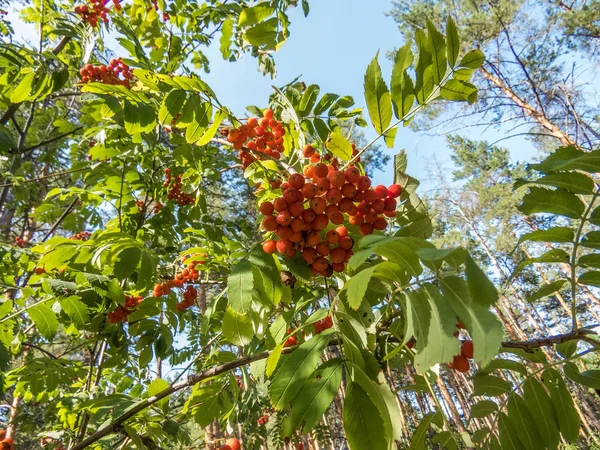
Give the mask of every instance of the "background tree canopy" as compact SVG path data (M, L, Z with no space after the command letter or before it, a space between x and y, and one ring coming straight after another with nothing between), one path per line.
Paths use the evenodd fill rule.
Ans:
M347 92L326 92L313 80L298 78L274 87L269 97L236 116L204 79L215 47L227 62L252 57L265 76L275 76L275 54L291 36L291 10L311 14L308 0L233 1L93 0L76 3L57 0L0 1L0 397L0 449L334 449L369 450L445 448L518 449L597 448L600 428L599 393L600 254L597 102L593 86L582 82L579 68L597 64L595 4L411 1L390 3L390 14L401 28L395 52L376 54L364 70L364 111ZM452 152L453 173L434 163L435 188L423 196L417 179L407 174L407 153L390 151L406 125L418 132L448 125L447 143ZM515 162L498 142L477 141L459 132L463 126L499 126L532 139L541 153L535 161ZM393 163L394 184L374 183L377 171ZM21 23L36 29L36 42L24 42L15 31ZM391 74L381 70L384 57L393 62ZM19 22L4 10L19 12Z

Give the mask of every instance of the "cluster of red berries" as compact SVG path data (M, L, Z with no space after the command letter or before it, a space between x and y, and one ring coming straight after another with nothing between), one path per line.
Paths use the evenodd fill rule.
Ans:
M226 138L228 142L232 144L233 148L239 150L238 157L241 161L244 169L248 167L253 161L264 159L263 154L274 159L279 159L284 150L283 137L286 132L282 122L277 121L274 117L274 112L270 109L266 109L263 118L249 118L245 125L235 128L222 129L221 132Z
M22 248L26 247L27 243L22 237L18 236L15 239L15 243L18 247Z
M82 83L94 82L98 82L109 85L121 85L130 88L133 75L128 65L121 61L121 58L116 59L112 58L108 65L103 65L95 66L91 64L85 65L79 72L81 77Z
M76 6L73 10L80 16L82 20L88 23L91 27L95 28L101 19L105 24L109 24L108 15L109 10L106 6L109 0L90 0L90 6L86 5ZM122 7L119 0L112 0L116 11L120 11Z
M197 291L192 285L188 285L183 293L183 301L178 303L177 303L176 307L177 311L182 311L194 305L195 301L197 297Z
M300 250L304 259L311 267L313 275L319 273L328 277L335 271L342 272L348 259L352 256L353 241L348 235L347 229L343 226L327 231L324 238L321 233L329 224L340 225L347 220L344 215L348 216L349 223L358 226L362 235L372 234L376 230L384 230L387 226L387 222L383 215L390 217L395 216L397 204L396 199L402 192L400 185L393 185L388 188L381 185L372 190L370 177L361 174L357 167L351 166L344 171L338 170L338 162L334 157L330 164L320 163L304 166L303 174L293 173L281 186L283 194L272 202L268 201L260 204L260 212L265 216L262 222L263 228L267 231L276 233L278 239L269 239L263 245L264 252L271 254L276 251L288 258L295 256ZM304 150L305 155L311 152L312 146L308 145Z
M154 214L158 214L163 207L165 205L157 201L154 204L154 205L152 210ZM143 211L145 206L145 202L142 200L136 200L136 206L138 207L138 211L141 212Z
M182 191L182 175L177 175L174 179L174 181L168 192L168 200L175 200L180 206L184 206L192 204L195 202L195 197ZM170 168L164 168L165 180L163 186L166 188L170 186L173 179Z
M469 362L468 360L473 358L474 351L473 342L469 340L462 342L461 351L459 355L454 356L452 363L448 364L448 368L449 367L460 372L468 372L470 368Z
M294 335L288 337L284 344L284 347L290 347L295 346L299 343ZM287 329L287 334L289 334L293 332L293 330L291 329Z
M333 327L333 321L332 317L329 315L320 321L314 323L313 325L315 334L318 334L328 329Z
M34 269L34 273L37 275L41 275L45 273L47 273L46 272L45 268L41 267L37 267Z
M107 314L108 321L113 324L127 321L127 316L143 301L143 297L139 296L126 296L124 305L118 306L114 311Z
M199 279L199 273L195 266L205 264L204 260L188 263L186 268L184 268L182 272L176 275L174 279L170 280L165 283L155 285L154 289L153 296L157 298L164 295L168 295L174 287L182 288L185 283L192 283ZM207 257L206 253L201 256ZM185 258L184 263L189 258Z
M265 415L264 415L260 417L259 418L257 421L258 425L263 426L261 425L266 425L269 421L269 417Z
M91 233L87 231L82 231L80 232L75 234L68 238L71 240L78 240L85 241L87 240L91 237Z
M221 448L221 450L241 450L241 446L239 440L236 438L229 438L226 442Z
M245 390L245 385L241 376L239 375L235 375L236 382L240 390Z

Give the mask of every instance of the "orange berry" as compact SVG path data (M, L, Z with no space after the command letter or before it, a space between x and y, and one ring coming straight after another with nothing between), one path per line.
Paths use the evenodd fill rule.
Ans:
M326 177L328 174L328 166L322 163L320 163L315 166L314 172L316 177L321 178Z

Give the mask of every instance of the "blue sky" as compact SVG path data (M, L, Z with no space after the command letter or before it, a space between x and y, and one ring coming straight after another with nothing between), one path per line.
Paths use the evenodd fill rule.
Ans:
M404 43L393 19L384 14L391 8L391 0L312 0L309 17L304 18L301 8L290 9L291 36L275 56L278 72L274 81L258 72L256 60L249 55L234 63L224 61L220 55L218 38L212 47L206 51L211 64L211 73L201 75L215 90L221 102L230 107L237 115L244 115L246 106L252 104L262 106L266 104L273 85L283 85L299 76L308 84L317 83L321 88L321 93L329 92L353 96L357 106L365 108L363 90L363 77L367 66L378 50L385 80L389 80L391 73L391 63L383 55ZM441 162L443 167L450 169L449 154L441 129L438 133L414 133L409 129L403 128L398 132L394 148L386 150L391 156L403 148L407 151L409 163L408 172L422 181L422 192L436 186L431 180L430 169L434 156ZM517 137L501 143L509 147L514 160L530 159L536 152L526 139ZM490 128L486 129L464 129L460 134L475 139L487 139L491 143L505 137L505 130ZM19 22L13 13L10 18L13 22L18 35L30 41L37 41L36 30ZM375 174L375 182L380 185L393 183L393 171L391 162L385 170ZM375 136L374 129L370 127L364 131L369 139ZM453 129L461 124L453 124Z

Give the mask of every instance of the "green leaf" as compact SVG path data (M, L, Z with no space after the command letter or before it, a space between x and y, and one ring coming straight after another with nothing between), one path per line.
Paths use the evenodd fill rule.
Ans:
M29 309L28 312L31 319L35 324L41 335L47 340L51 341L58 331L59 322L53 310L45 303L40 303Z
M428 42L430 46L430 50L432 61L432 72L435 85L440 85L444 77L447 70L446 47L445 37L438 31L433 23L427 17L427 28L429 36Z
M536 423L523 398L512 392L508 401L507 409L508 417L516 430L519 430L518 437L521 442L527 449L534 450L538 450L540 447L540 443L543 442L542 437Z
M473 395L479 396L481 395L485 395L494 397L503 395L512 391L512 387L509 382L501 378L494 376L482 374L476 374L473 378L473 384L474 388Z
M245 27L254 25L264 20L274 14L275 8L271 7L269 2L264 2L249 8L243 8L239 16L238 25L241 27Z
M415 100L413 81L408 74L407 69L412 65L414 57L411 48L411 43L407 42L404 46L399 49L395 55L391 81L391 96L396 117L399 119L406 117L411 110Z
M250 317L246 314L239 314L229 306L224 313L222 326L223 334L228 341L235 345L246 345L250 343L254 335L253 326Z
M527 299L531 302L547 296L553 294L561 289L562 287L568 280L564 279L560 279L552 282L542 287L535 292Z
M583 255L579 257L578 262L577 260L577 265L582 266L594 267L595 268L600 268L600 254L598 254L594 253L594 254Z
M181 112L187 96L186 91L177 89L169 92L165 97L159 109L158 116L159 123L164 124L170 124L173 119Z
M19 83L10 94L10 101L13 103L20 103L24 101L28 98L30 94L35 80L36 74L35 72L31 72L24 75L24 76Z
M591 231L584 235L581 241L581 245L588 248L599 249L600 249L600 231Z
M271 353L267 359L265 373L268 378L273 374L277 366L280 359L283 348L283 344L281 343L276 346L271 352Z
M390 125L392 117L392 108L391 97L387 85L383 79L380 66L378 62L378 53L368 66L364 79L364 84L365 98L369 115L377 133L382 134L386 128Z
M356 310L360 307L372 276L378 266L373 266L359 272L348 280L345 288L348 294L348 304L352 309Z
M203 146L209 143L213 139L217 132L219 127L223 121L227 116L225 112L219 109L215 115L213 121L211 125L204 133L196 143L195 141L195 145L199 146Z
M485 306L473 302L466 282L462 278L452 276L450 277L445 277L440 280L440 285L448 302L454 311L456 316L461 318L470 334L474 344L474 360L483 365L484 365L494 358L498 351L504 336L504 330L498 318Z
M563 437L567 442L572 443L577 442L579 435L579 430L581 425L579 415L574 405L573 399L562 378L559 372L551 368L547 368L542 374L542 381L550 393L550 398L554 407L554 411L556 415L558 426Z
M292 402L291 407L291 411L283 423L283 432L284 436L290 436L297 430L304 434L310 432L321 419L329 407L338 391L342 378L343 361L339 358L333 358L318 367L310 376Z
M260 47L263 46L270 48L275 48L279 22L277 18L274 17L254 26L246 31L244 35L245 39L252 45Z
M349 160L352 156L353 151L352 146L348 140L343 136L343 134L337 131L335 131L330 133L329 139L326 143L327 148L333 155L342 160Z
M89 312L88 308L85 303L82 302L78 296L70 296L60 300L61 307L69 317L76 325L76 326L81 327L89 321Z
M490 400L483 400L471 406L471 418L482 418L487 416L498 411L498 404Z
M508 417L504 413L500 413L498 421L499 437L500 443L502 450L525 450L525 448L519 439L519 433L520 432L516 431L521 429L521 427L515 428L513 424Z
M243 259L234 265L228 278L228 303L233 310L239 313L245 313L250 310L252 303L252 294L254 287L254 282L252 270L252 266L249 260Z
M0 152L6 152L17 147L17 144L9 128L4 125L0 124Z
M449 79L440 89L440 95L445 99L453 101L465 101L471 104L475 103L477 100L477 88L473 85L467 82L455 79Z
M471 299L476 304L484 306L491 306L497 302L498 298L498 294L496 289L492 282L487 277L474 260L470 257L468 257L465 266L465 272L467 280L467 284Z
M529 165L530 168L542 172L547 172L563 170L580 170L592 173L600 172L600 151L585 152L573 146L569 146L559 148L548 156L545 160L537 164L533 164Z
M206 132L212 112L212 108L209 102L198 103L195 109L193 119L186 129L186 143L192 144L199 140Z
M542 242L559 242L557 243L573 242L574 238L574 232L571 228L565 227L554 227L546 230L538 230L528 233L523 234L518 241L517 245L527 241Z
M586 207L581 200L574 194L563 189L559 189L553 190L540 187L532 187L528 193L523 198L522 204L519 206L519 210L525 214L530 215L536 213L547 213L560 215L576 219L582 216Z
M326 93L318 102L315 107L313 113L318 116L330 107L339 97L339 95L330 93Z
M323 351L329 342L330 338L334 332L332 328L313 337L296 348L283 362L273 377L270 387L270 395L272 404L276 410L281 410L287 407L289 402L294 399L314 370L320 360Z
M446 27L446 51L448 63L452 68L454 66L457 60L460 49L460 42L456 26L451 16L448 16Z
M547 449L554 449L558 448L560 437L558 424L554 412L551 400L543 385L537 379L529 377L523 384L523 397L528 408L539 430Z
M584 386L598 390L600 390L600 369L594 369L580 372L576 365L570 362L569 362L564 365L564 371L566 376L573 381Z
M454 335L456 328L456 318L451 308L446 300L434 285L427 283L424 287L425 296L428 300L431 314L431 319L427 327L426 344L424 347L420 347L414 359L415 365L418 369L419 373L423 373L437 363L444 363L451 362L454 356L460 353L460 344L458 339Z
M592 194L595 186L594 181L586 174L578 172L553 172L555 173L550 173L536 180L517 180L515 183L515 188L530 184L535 184L551 186L562 188L577 194Z
M233 35L233 19L229 18L223 22L223 26L221 28L221 36L219 40L220 44L220 48L223 59L228 60L231 55L231 39ZM247 9L242 11L244 12L248 10Z
M440 413L431 413L424 416L419 425L412 436L410 448L412 450L427 450L426 441L427 437L429 436L431 425L441 418Z
M308 86L304 93L302 97L297 111L300 117L305 117L310 113L312 109L315 104L320 92L319 85L313 84Z
M517 361L508 359L497 358L491 361L482 369L480 369L479 373L488 374L497 369L509 370L520 374L526 377L528 373L526 367L521 363Z
M417 29L415 32L415 39L418 50L418 58L415 70L416 74L415 91L417 100L419 104L424 105L429 99L434 87L434 79L432 71L432 66L433 62L430 50L431 46L428 37L423 30Z
M349 361L345 364L350 371L354 381L365 391L380 413L383 419L385 433L394 440L401 440L402 432L401 423L403 419L394 394L387 383L381 371L380 371L376 380L372 379L366 374L356 365Z
M459 63L459 67L465 67L473 69L477 69L482 66L485 59L485 57L482 51L478 49L473 49L475 50L470 51L463 57Z
M386 434L384 429L382 416L365 391L356 382L351 382L348 386L344 403L343 416L343 424L350 450L388 450L389 446L389 438Z
M169 388L169 381L159 378L157 378L150 383L148 387L148 391L147 392L149 397L154 396ZM170 398L166 397L155 403L165 411L168 409L169 399Z
M579 340L573 339L561 343L556 345L556 350L563 358L567 359L574 355L577 349Z
M271 305L276 306L281 300L283 293L280 272L273 255L267 255L260 247L256 247L250 254L250 261L252 269L254 284L260 293L262 299Z
M118 279L123 280L130 276L135 270L138 265L141 258L141 252L140 248L134 247L130 247L125 249L118 254L118 261L114 265L114 274Z
M578 283L598 287L600 287L600 271L589 271L582 274L581 274L577 280Z

